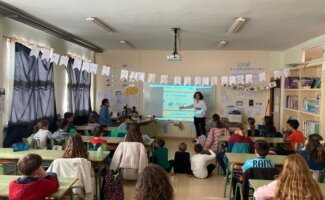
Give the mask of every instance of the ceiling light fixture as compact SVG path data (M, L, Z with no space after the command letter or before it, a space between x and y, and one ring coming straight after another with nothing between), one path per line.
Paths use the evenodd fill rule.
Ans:
M227 34L231 34L236 33L236 32L246 20L245 18L240 17L236 18L236 19L229 29L228 28Z
M103 22L97 18L95 17L89 17L85 19L87 20L85 21L89 21L93 22L105 30L110 34L111 34L115 31L113 29Z
M228 43L226 41L222 41L218 44L217 49L221 49Z
M120 43L123 44L124 44L133 49L135 48L131 43L125 40L121 40Z

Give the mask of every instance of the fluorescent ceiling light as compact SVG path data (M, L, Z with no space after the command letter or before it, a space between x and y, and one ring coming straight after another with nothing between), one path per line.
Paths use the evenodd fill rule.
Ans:
M121 40L120 43L123 44L124 44L133 49L135 48L131 43L125 40Z
M245 18L240 17L236 18L236 19L229 29L228 28L227 34L231 34L236 33L236 32L246 20Z
M228 43L226 41L222 41L218 44L217 49L221 49Z
M115 31L113 29L103 22L97 18L95 17L89 17L85 19L87 20L85 21L91 21L93 22L105 30L110 34L111 34Z

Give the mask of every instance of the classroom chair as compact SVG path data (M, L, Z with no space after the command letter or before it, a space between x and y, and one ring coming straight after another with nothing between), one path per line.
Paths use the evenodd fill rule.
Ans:
M236 184L235 195L235 199L239 199L239 194L241 200L248 200L251 195L252 197L254 190L250 185L249 180L250 179L257 179L270 180L274 180L279 173L277 169L275 168L249 168L243 175L243 181Z
M55 172L58 176L59 177L76 177L79 179L73 184L72 189L73 193L75 197L79 197L81 199L93 199L95 190L95 175L93 170L92 169L91 162L86 159L82 158L73 158L69 159L65 158L61 158L54 160L48 169L47 172Z
M237 168L235 168L235 164L232 164L230 167L228 164L228 160L225 155L224 157L224 161L227 167L226 168L225 186L224 189L224 198L226 195L227 188L228 184L229 181L230 185L230 191L229 195L231 196L231 193L232 185L231 185L234 173L237 172L241 171L241 169ZM250 153L251 150L250 147L249 143L234 143L229 145L228 144L227 150L228 152L235 153ZM230 176L229 174L230 172Z
M33 138L30 143L30 148L33 149L40 149L40 140L39 139L35 139Z

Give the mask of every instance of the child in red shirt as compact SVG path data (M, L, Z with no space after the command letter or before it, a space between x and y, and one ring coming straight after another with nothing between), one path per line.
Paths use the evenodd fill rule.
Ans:
M291 131L291 134L285 138L285 140L290 141L290 146L292 150L297 151L296 146L296 144L304 144L304 140L305 140L303 133L301 131L297 130L299 126L299 122L297 120L293 119L289 119L287 122L287 128L290 133Z
M100 126L96 126L94 129L93 134L94 132L95 137L90 140L91 143L107 143L107 141L103 139L99 138L101 137L103 132L103 128Z
M40 155L34 154L29 154L18 160L17 167L20 172L23 175L10 183L9 188L9 200L20 200L22 199L27 200L33 200L37 199L41 200L54 193L58 191L59 185L56 174L52 173L46 174L42 166L42 159Z

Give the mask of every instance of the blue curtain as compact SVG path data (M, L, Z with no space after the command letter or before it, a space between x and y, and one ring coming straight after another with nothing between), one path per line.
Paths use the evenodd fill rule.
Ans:
M12 143L20 142L22 138L31 136L33 127L39 119L47 119L50 123L49 130L54 132L57 128L56 121L56 114L55 97L53 77L53 64L45 60L41 60L41 54L40 52L37 58L28 56L31 50L27 47L19 43L16 43L15 48L15 66L14 83L12 105L10 118L9 119L7 135L4 141L4 147L11 147Z

